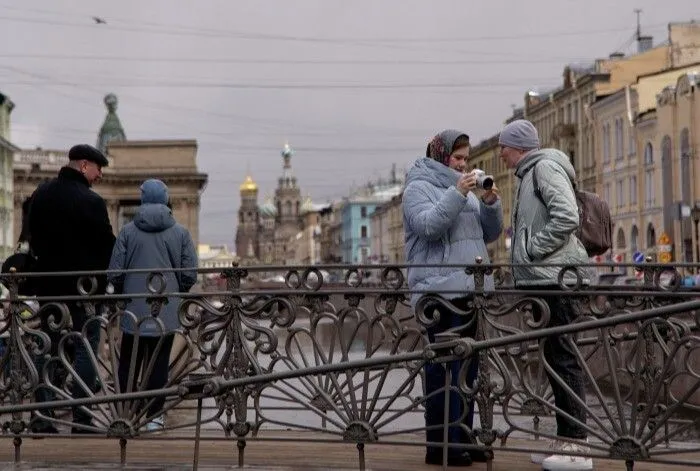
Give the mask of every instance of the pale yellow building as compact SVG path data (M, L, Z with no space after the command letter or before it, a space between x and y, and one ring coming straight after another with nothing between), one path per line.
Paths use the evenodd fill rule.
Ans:
M512 171L507 168L500 157L500 148L498 144L498 134L482 141L471 149L468 161L468 170L478 168L493 176L496 185L500 192L503 211L503 220L504 232L502 236L487 246L491 263L509 263L510 259L509 251L512 233L510 229L511 223L511 209L516 187L515 178Z
M404 263L405 259L405 235L403 223L403 216L402 193L393 197L388 201L378 206L370 216L371 236L371 246L372 254L376 255L376 263Z
M321 263L321 218L320 211L325 208L325 205L318 205L313 203L310 197L307 197L300 209L301 215L301 228L297 234L291 238L288 244L293 252L293 259L289 260L287 264L295 264L312 265Z
M695 118L698 112L695 94L699 64L640 77L636 83L600 100L591 107L591 117L595 131L596 154L601 156L598 177L600 184L599 194L609 202L614 223L613 242L613 260L630 261L636 252L653 256L665 261L658 249L659 239L666 236L671 240L674 260L691 262L698 259L694 219L700 214L700 195L697 181L698 171L693 149L700 131L700 125ZM688 206L682 218L680 207L681 203Z
M599 98L610 95L635 82L639 76L680 67L696 62L700 41L700 27L695 23L669 23L667 42L656 47L651 47L651 37L639 37L637 54L629 56L614 52L608 59L599 59L589 66L566 66L562 86L554 90L540 93L531 91L526 94L523 117L533 122L539 132L542 146L560 149L570 156L576 170L579 185L584 189L599 192L601 188L597 181L597 161L602 156L596 155L595 150L601 147L594 142L595 129L591 121L590 108ZM616 132L612 127L606 130L607 139Z

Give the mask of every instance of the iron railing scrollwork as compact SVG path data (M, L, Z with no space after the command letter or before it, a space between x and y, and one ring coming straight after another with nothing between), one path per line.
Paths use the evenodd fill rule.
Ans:
M237 442L239 465L244 465L246 442L273 437L290 428L300 440L351 442L358 447L359 468L365 468L365 443L425 445L424 365L463 360L457 387L451 386L449 375L441 394L454 389L463 405L474 401L478 415L471 430L458 419L446 426L462 427L471 440L463 449L481 449L497 461L501 449L539 450L542 438L555 438L553 416L557 412L548 378L562 380L543 355L543 343L552 335L566 336L584 372L587 394L579 404L587 419L577 424L588 432L591 456L624 460L630 469L638 459L670 464L699 450L700 408L700 292L682 282L698 266L642 264L560 268L559 289L521 290L512 285L511 267L486 264L478 258L472 266L462 267L475 281L465 309L456 307L447 295L424 292L414 309L407 303L412 293L406 286L406 267L393 265L370 266L230 267L220 273L225 289L188 293L172 293L162 270L148 273L143 295L98 294L98 273L80 273L75 295L31 299L18 295L22 281L36 275L11 273L2 276L8 291L0 317L0 337L5 344L0 363L0 411L3 433L12 438L19 461L23 436L35 436L31 425L40 419L61 433L93 432L120 440L124 461L129 441L151 437L149 405L164 397L165 434L199 441L216 437ZM130 367L126 386L114 378L120 364L120 324L127 317L137 324L150 323L164 335L163 306L174 297L180 300L167 381L162 388L148 389L149 380L155 373L152 362ZM555 295L576 307L579 317L570 325L550 327L551 313L543 297ZM642 273L625 279L633 284L583 284L582 269ZM438 305L465 319L461 326L445 330L430 344L425 331L439 323ZM150 312L143 319L128 311L128 300L146 297ZM85 378L76 362L80 347L95 379ZM282 271L284 283L263 282L260 275ZM467 384L467 370L473 360L480 365L473 385ZM71 408L90 417L90 424L76 423ZM81 325L75 325L75 305L86 315ZM497 286L492 292L485 289L488 276L493 276Z

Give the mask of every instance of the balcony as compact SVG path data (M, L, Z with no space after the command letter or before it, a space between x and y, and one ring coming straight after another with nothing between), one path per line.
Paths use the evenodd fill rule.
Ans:
M562 123L555 126L552 133L554 139L570 139L576 137L576 124L566 124Z

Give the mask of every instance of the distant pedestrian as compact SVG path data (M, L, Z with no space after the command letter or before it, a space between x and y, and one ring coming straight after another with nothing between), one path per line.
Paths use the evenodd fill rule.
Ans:
M68 154L69 163L61 168L57 177L39 186L31 197L28 219L29 242L32 252L36 257L35 272L100 271L107 269L115 239L104 199L90 188L102 178L102 169L108 165L108 159L97 149L85 143L71 147ZM96 389L96 366L83 342L77 341L75 345L73 365L80 379L73 378L71 396L77 399L85 396ZM33 289L37 296L74 296L79 294L77 286L79 277L73 275L36 277ZM73 407L73 433L91 432L92 416L87 407ZM74 331L81 332L89 317L84 306L81 302L67 302ZM41 410L50 420L32 420L31 431L38 433L56 433L52 410ZM42 328L51 338L53 356L61 335L49 326L49 317L60 317L60 313L54 310L46 310L42 318ZM97 321L87 323L85 335L90 347L94 352L99 341L100 328ZM36 401L43 402L52 400L56 397L49 388L41 387L36 390ZM97 276L97 293L104 293L106 276ZM42 357L36 362L41 379L45 361ZM55 362L50 362L49 377L55 376ZM85 384L90 391L85 390L81 383Z
M145 269L162 272L166 283L165 292L188 292L197 281L197 254L191 237L186 228L176 222L168 205L169 199L167 186L161 180L149 179L141 185L141 204L132 221L123 227L118 236L109 265L110 270L126 270ZM179 299L171 296L154 318L150 306L144 298L135 298L126 304L126 313L122 313L121 322L122 336L118 372L119 392L161 389L167 384L169 371L169 360L175 332L180 328L178 315ZM133 294L147 294L148 273L127 273L109 275L116 293ZM154 431L164 428L163 408L165 399L160 398L152 402L147 412L147 430ZM174 272L167 269L188 269ZM143 377L150 367L150 375Z

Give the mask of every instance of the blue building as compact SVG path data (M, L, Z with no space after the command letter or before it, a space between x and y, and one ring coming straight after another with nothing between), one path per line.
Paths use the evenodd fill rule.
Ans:
M402 183L396 182L389 184L369 187L345 199L341 211L341 244L342 262L349 264L364 264L369 263L371 255L371 231L370 218L376 207L388 201L393 197L401 193L403 187Z

